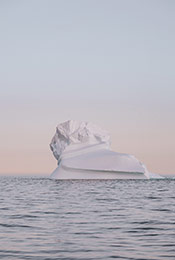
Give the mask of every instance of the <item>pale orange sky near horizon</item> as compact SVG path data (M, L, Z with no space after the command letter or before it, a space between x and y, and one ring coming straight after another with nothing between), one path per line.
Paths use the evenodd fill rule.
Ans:
M135 0L131 1L99 0L51 1L24 1L0 1L0 21L1 37L0 44L1 70L0 87L0 115L1 119L0 140L0 175L11 175L44 174L49 175L55 169L57 162L50 151L49 144L55 132L56 125L61 122L72 119L92 122L107 130L111 135L111 146L114 151L132 154L146 165L149 171L162 174L175 174L175 167L174 163L175 155L175 122L174 118L175 104L175 75L174 71L175 63L175 37L174 33L175 25L175 2L170 0L166 1L143 1Z

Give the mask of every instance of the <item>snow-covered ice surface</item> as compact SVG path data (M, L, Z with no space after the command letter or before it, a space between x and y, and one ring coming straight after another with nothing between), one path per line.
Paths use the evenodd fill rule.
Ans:
M110 137L108 133L90 122L81 122L70 120L60 124L56 128L56 132L51 142L50 147L55 157L58 161L58 166L51 175L51 178L60 179L139 179L162 178L157 174L149 173L145 165L140 162L132 155L110 151Z

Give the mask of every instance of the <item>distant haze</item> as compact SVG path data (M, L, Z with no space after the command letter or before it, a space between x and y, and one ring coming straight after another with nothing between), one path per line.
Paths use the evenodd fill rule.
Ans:
M68 119L91 121L111 133L111 141L113 150L133 154L146 165L149 171L153 172L170 174L175 173L175 115L175 32L175 1L171 0L72 0L32 0L28 1L18 0L0 0L0 69L1 73L0 82L0 116L1 120L0 137L0 174L50 174L55 167L57 162L50 151L49 145L57 124Z

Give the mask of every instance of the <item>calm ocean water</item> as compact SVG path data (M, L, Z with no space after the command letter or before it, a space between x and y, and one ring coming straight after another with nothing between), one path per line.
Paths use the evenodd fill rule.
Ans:
M69 260L92 259L121 259L158 260L175 259L175 180L168 179L160 180L140 180L80 181L61 181L44 178L14 177L0 177L0 259L29 259L40 260L65 259Z

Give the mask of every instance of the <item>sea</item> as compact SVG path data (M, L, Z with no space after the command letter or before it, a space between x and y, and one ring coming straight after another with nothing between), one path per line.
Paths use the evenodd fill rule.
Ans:
M44 177L0 177L0 259L12 259L57 260L79 260L102 259L106 260L110 259L141 260L164 260L175 259L175 179L137 180L55 180Z

